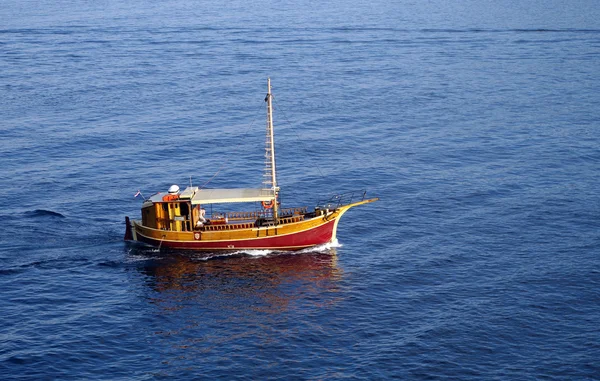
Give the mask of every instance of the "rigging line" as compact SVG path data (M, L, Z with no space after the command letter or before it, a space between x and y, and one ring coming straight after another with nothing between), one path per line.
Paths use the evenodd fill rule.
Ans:
M287 117L283 111L283 109L279 107L279 105L277 102L277 109L282 110L281 113L283 117L287 122L298 139L300 143L303 150L307 153L309 158L315 162L315 166L317 169L320 175L323 179L327 179L326 178L323 174L318 165L318 162L314 159L312 157L300 137L296 131L294 127ZM273 101L277 100L275 99L277 98L273 97Z
M234 155L229 155L227 159L219 168L211 178L199 187L200 191L202 189L214 179L228 163ZM254 115L256 115L251 123L242 136L242 140L244 140L253 126L256 121L258 113L258 112ZM241 146L242 145L236 145L232 152L234 154L238 152ZM261 102L261 106L260 108L261 110L263 106Z
M165 240L166 235L163 235L160 242L158 247L158 251L160 251L164 238Z

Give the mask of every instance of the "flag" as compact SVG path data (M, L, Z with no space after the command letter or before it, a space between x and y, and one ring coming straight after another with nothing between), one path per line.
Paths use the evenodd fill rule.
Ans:
M135 198L141 194L141 192L139 189L135 195L134 194L134 198Z

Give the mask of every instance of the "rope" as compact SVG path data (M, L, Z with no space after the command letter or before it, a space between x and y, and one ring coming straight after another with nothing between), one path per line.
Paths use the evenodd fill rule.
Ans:
M160 251L164 238L165 240L166 235L163 235L160 242L158 247L158 251Z

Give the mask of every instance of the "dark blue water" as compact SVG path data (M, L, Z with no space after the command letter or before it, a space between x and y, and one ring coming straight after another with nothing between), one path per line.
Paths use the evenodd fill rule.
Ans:
M0 4L0 219L0 374L2 379L331 379L592 380L600 378L600 5L596 1L314 2L208 2L139 0L126 2L19 1ZM165 253L123 244L124 216L139 216L140 199L132 197L139 188L147 195L175 184L204 183L225 163L210 187L253 187L261 185L265 120L263 99L268 75L273 83L279 178L284 206L310 205L332 192L365 188L382 201L350 210L340 222L339 244L297 254L254 252L208 258L186 253Z

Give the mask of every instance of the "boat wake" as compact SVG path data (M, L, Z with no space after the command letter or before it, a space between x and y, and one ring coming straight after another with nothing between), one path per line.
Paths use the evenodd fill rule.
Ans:
M242 250L234 252L228 254L228 256L248 256L257 258L283 254L288 255L294 255L312 253L330 253L332 249L334 249L343 246L336 240L325 244L319 245L296 251L292 251L270 250L266 249L258 250Z
M207 255L195 256L194 260L204 261L234 257L243 257L260 258L272 256L283 255L315 254L327 254L332 252L330 251L343 246L336 240L331 242L296 251L268 250L270 249L250 249L221 253L215 253Z
M253 257L262 257L270 255L268 254L278 253L278 251L274 250L263 249L261 250L243 250L232 253L234 254L241 255L245 255Z
M278 253L282 253L284 252L273 250L240 250L238 251L227 252L223 252L208 254L203 254L199 256L194 256L194 260L205 261L217 259L221 259L233 257L245 257L245 256L258 258L267 256L271 254Z
M328 243L311 247L295 252L296 254L311 253L327 253L336 248L342 247L342 246L338 241L337 239L334 240Z
M168 257L168 254L178 253L187 258L196 261L205 261L230 258L240 258L245 257L259 259L257 258L271 257L281 255L321 254L331 254L335 249L343 246L337 239L331 242L295 251L272 250L266 249L249 249L225 252L201 253L191 253L187 251L168 250L155 248L148 246L137 246L128 248L127 253L128 262L136 262L145 261L149 259L163 258Z

